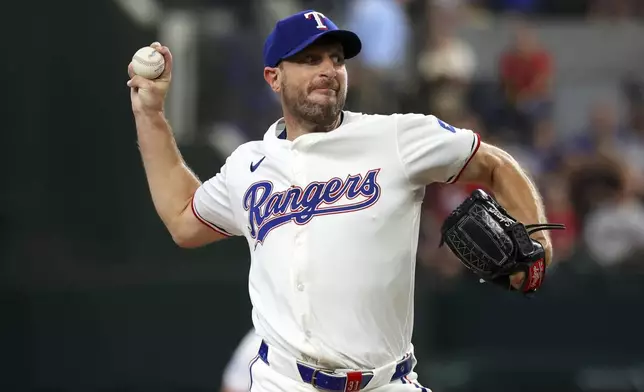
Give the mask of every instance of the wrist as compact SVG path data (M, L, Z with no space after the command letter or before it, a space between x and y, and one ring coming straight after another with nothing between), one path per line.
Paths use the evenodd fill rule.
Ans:
M135 123L136 122L138 131L152 130L157 129L164 129L168 128L168 122L163 111L151 110L145 110L145 111L134 112Z
M135 118L149 118L151 119L161 117L161 118L165 118L165 114L163 109L139 108L141 109L137 109L133 110L133 111Z
M545 261L546 265L550 265L552 261L553 252L552 251L552 247L550 239L546 236L542 234L538 234L540 235L536 235L532 236L533 239L541 244L544 250L545 254Z

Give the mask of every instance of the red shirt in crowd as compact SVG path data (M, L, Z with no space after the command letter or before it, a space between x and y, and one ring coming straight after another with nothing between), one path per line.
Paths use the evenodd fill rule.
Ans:
M541 95L547 92L547 81L551 74L552 70L552 60L550 54L544 50L539 50L532 53L521 53L514 51L508 51L502 55L500 63L500 71L503 82L512 99L518 95L527 96Z

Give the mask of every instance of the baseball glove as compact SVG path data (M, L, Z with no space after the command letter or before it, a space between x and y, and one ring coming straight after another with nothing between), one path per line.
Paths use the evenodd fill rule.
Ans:
M446 244L465 266L476 274L481 280L499 285L508 290L517 291L510 283L510 276L523 270L526 277L520 290L525 294L531 294L537 291L542 284L546 273L545 251L542 245L530 237L532 233L543 230L566 229L563 224L539 224L525 225L515 219L487 193L478 188L446 218L442 226L440 246Z

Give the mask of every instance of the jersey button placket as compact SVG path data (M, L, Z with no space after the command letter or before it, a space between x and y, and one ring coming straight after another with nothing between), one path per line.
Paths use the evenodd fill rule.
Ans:
M295 235L293 240L294 258L294 264L293 266L296 278L295 285L296 295L300 316L300 323L307 337L310 337L307 333L309 315L310 315L308 294L306 288L306 284L308 264L305 239L306 235L306 225L298 225L293 222ZM304 191L307 185L305 153L296 148L292 152L293 177L295 181L295 185L300 187Z

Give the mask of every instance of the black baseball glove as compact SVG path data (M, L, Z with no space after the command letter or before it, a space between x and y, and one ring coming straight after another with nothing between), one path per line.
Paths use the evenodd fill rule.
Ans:
M465 266L472 271L483 281L497 284L509 290L516 290L510 283L510 276L522 270L526 276L520 291L526 294L534 293L542 285L546 271L545 250L539 242L531 238L530 234L540 230L565 229L563 224L539 224L525 225L515 219L489 195L481 189L477 189L447 217L442 226L440 247L445 243Z

